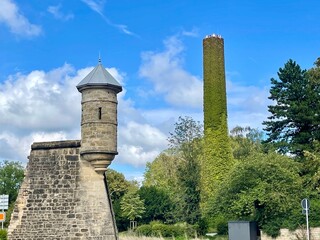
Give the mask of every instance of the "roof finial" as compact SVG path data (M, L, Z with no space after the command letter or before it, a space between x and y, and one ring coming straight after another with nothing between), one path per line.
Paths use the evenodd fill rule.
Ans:
M100 51L99 52L99 56L98 63L101 64L101 60Z

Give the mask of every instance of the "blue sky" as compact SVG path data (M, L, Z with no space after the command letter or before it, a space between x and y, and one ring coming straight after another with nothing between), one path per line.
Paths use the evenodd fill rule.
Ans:
M250 1L228 0L205 0L201 1L189 0L135 0L48 0L44 1L0 0L0 159L18 160L26 163L31 143L35 141L47 141L80 138L80 95L75 87L97 63L100 52L103 65L122 83L124 90L119 96L119 110L118 149L119 153L111 167L125 174L128 179L136 178L141 179L147 161L152 161L167 145L168 133L173 130L173 125L179 116L192 116L195 120L203 121L202 102L202 40L206 35L214 33L222 35L225 42L225 60L227 80L229 130L237 125L254 127L262 129L261 123L268 117L267 109L270 84L270 78L275 77L278 70L290 58L298 62L302 68L310 68L320 53L320 33L319 16L320 2L315 0Z

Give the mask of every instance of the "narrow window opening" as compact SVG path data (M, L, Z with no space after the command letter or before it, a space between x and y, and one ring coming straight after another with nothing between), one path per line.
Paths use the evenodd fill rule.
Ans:
M103 108L99 107L99 118L101 121L102 113L102 109Z

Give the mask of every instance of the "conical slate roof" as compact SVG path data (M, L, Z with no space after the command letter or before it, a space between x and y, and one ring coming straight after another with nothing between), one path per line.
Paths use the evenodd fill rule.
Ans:
M77 86L78 91L82 92L81 91L86 88L95 88L99 87L108 88L115 90L117 93L122 91L122 87L114 77L105 69L101 63L100 59L99 58L99 63Z

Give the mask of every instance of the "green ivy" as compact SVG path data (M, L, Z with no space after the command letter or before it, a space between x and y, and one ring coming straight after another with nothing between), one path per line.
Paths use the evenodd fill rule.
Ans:
M224 44L222 38L206 38L204 41L203 59L204 61L204 126L205 130L208 129L216 130L217 129L221 129L221 124L227 119L223 117L227 115L226 83L225 80L224 53ZM223 129L226 135L228 134L227 129Z
M210 200L214 198L217 188L233 165L233 161L230 143L228 138L227 115L226 85L225 78L224 55L224 42L222 38L210 37L203 40L204 80L204 129L205 133L203 153L201 161L201 208L204 215L207 215L207 210L211 201Z
M223 182L232 168L234 164L234 160L232 156L231 149L228 136L224 135L224 130L219 129L214 131L208 129L205 133L205 143L203 149L203 155L201 161L201 208L204 215L207 215L208 211L213 200L216 196L219 185ZM226 128L226 125L220 127Z

